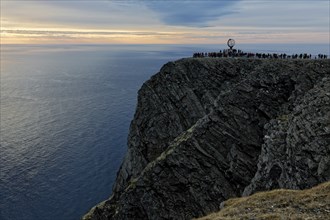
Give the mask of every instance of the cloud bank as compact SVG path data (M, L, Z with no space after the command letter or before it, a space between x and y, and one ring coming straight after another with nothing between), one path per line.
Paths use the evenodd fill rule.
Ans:
M179 1L165 0L163 1L144 1L144 4L149 8L159 14L160 18L165 24L170 25L178 26L201 27L205 27L209 26L209 22L216 20L221 17L227 15L234 14L236 10L232 10L232 6L239 2L238 0L220 0L216 1L212 0L196 1L189 1L185 0Z
M30 0L26 1L12 0L10 1L1 1L1 40L6 43L11 42L16 43L21 41L27 43L42 41L45 42L52 38L73 39L78 42L101 43L183 43L191 44L214 43L232 37L243 43L289 43L293 42L302 43L307 42L328 43L330 36L330 0L281 0L277 1L265 0L157 0L128 0L124 1L114 0L101 0L93 1L89 0L73 1L69 0L37 1Z

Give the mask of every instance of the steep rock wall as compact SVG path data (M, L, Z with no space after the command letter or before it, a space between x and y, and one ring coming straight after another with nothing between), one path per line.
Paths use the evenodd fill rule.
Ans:
M329 179L329 100L329 82L330 66L328 60L271 60L202 58L204 59L184 59L166 64L161 71L144 84L139 92L137 110L131 125L128 143L128 152L119 172L112 197L91 210L83 219L190 219L218 210L221 202L229 198L251 193L260 190L282 187L293 188L306 188Z
M300 99L295 102L293 110L287 114L280 115L276 119L272 119L265 127L266 134L264 140L258 166L258 171L248 187L244 190L244 195L248 195L260 190L267 190L279 188L300 189L308 188L322 182L329 180L330 174L330 77L326 77L315 83L315 86L310 90Z
M139 91L137 109L133 120L131 124L128 140L128 152L120 169L114 188L115 192L125 189L129 181L138 176L147 164L155 159L169 146L169 142L174 140L180 134L192 126L198 120L210 112L218 95L228 83L232 81L237 82L240 78L239 71L247 72L254 67L254 62L249 62L239 67L234 63L245 61L221 60L212 60L187 59L177 62L170 62L162 67L159 73L155 75L143 85Z

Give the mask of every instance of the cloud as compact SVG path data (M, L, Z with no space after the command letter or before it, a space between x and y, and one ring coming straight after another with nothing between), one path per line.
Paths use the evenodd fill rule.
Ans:
M0 32L1 36L1 40L7 44L12 43L20 43L18 42L27 43L43 43L41 42L50 43L77 43L81 42L98 43L141 43L141 39L149 43L170 43L170 41L174 39L183 38L185 34L173 32L144 31L100 31L86 30L82 31L72 30L60 30L34 29L2 29Z
M160 18L165 24L169 25L178 26L201 27L205 27L209 26L209 22L217 19L222 16L229 15L236 12L230 8L234 5L240 1L236 0L227 1L229 0L217 0L191 1L183 0L179 1L165 0L163 1L143 1L146 6L152 10L159 14Z
M327 29L329 26L329 13L330 1L326 0L315 0L311 1L301 0L276 1L258 0L243 0L238 4L236 6L237 16L230 16L217 21L212 25L218 26L247 27L254 28L273 29L301 29L306 30L306 28L313 30Z
M141 31L60 31L40 30L7 30L5 29L0 31L0 33L5 34L26 35L40 35L49 36L53 35L54 36L59 35L63 36L70 35L93 35L97 36L97 35L101 36L122 35L127 35L132 36L130 35L143 36L155 36L153 35L161 36L178 35L173 33L159 32L151 32L145 31L147 32Z
M11 22L11 26L51 27L89 28L93 29L98 28L121 28L145 25L150 26L159 24L155 14L150 13L150 11L146 6L135 1L129 1L125 2L119 1L69 1L16 1L14 0L1 2L1 8L3 8L1 16L1 20L6 20Z
M113 42L156 43L216 43L232 37L241 42L258 42L262 40L270 42L329 42L329 13L330 2L326 0L315 0L311 1L303 0L272 1L268 0L155 0L121 0L95 1L87 0L73 1L69 0L25 1L12 0L10 1L1 1L1 37L8 40L12 36L28 40L30 36L36 38L75 38L77 42L82 39L86 42L102 42L109 43Z

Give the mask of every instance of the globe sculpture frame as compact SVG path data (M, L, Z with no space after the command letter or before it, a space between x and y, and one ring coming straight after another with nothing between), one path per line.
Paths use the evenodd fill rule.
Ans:
M231 51L232 49L233 48L235 44L235 40L233 39L229 39L227 42L227 44L230 49Z

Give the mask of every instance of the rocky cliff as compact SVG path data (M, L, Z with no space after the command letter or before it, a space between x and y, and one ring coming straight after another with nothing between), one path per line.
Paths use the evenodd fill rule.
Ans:
M187 58L164 65L161 70L143 85L139 92L136 112L130 128L128 140L128 151L118 174L111 198L93 208L83 219L189 219L202 216L219 209L219 205L228 198L251 194L257 191L278 188L304 189L330 179L330 60L270 60L248 59Z

